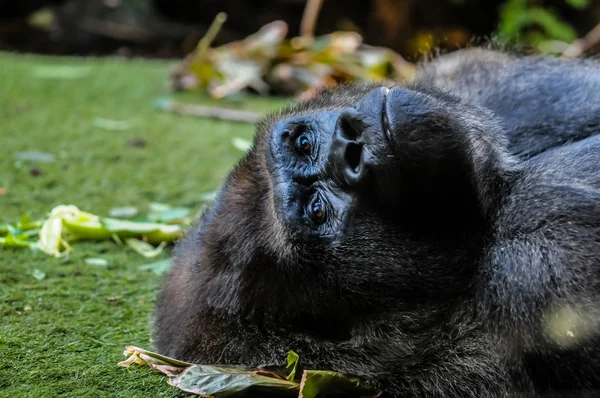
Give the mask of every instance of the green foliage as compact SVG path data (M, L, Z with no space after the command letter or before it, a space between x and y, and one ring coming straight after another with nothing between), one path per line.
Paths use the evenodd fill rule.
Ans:
M581 9L587 8L590 5L591 1L589 0L565 0L565 2L574 8Z
M501 9L500 18L498 29L498 39L508 42L514 42L518 41L524 44L538 46L545 41L550 40L556 40L569 43L577 39L577 35L573 27L567 22L563 20L552 10L544 7L543 2L532 0L507 0ZM564 0L571 6L579 9L586 8L589 4L589 0Z
M360 396L366 398L374 398L380 395L371 384L356 377L350 377L334 371L320 370L304 370L300 377L297 373L297 368L300 357L293 351L289 351L285 370L281 368L271 370L246 368L238 366L215 366L189 363L165 356L134 346L126 346L124 353L128 358L117 365L129 368L133 364L145 366L150 366L170 377L169 384L178 388L183 391L209 398L227 398L248 390L268 392L270 396L291 396L292 392L299 398L315 398L319 396Z

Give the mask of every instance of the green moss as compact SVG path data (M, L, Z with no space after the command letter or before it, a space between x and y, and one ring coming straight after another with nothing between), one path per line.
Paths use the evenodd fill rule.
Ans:
M230 144L233 137L252 138L253 126L172 115L156 111L152 106L156 97L169 95L165 82L169 67L167 63L110 59L62 59L0 54L3 77L0 81L0 134L2 138L0 162L0 188L7 190L0 197L0 218L9 222L26 213L38 219L57 204L73 204L97 214L106 214L111 207L133 205L142 208L152 201L199 207L201 194L215 190L242 153ZM43 254L22 250L0 250L0 396L178 396L178 391L166 384L166 379L145 368L120 368L115 364L123 358L123 348L130 344L151 348L150 319L160 277L138 270L139 265L150 262L130 250L110 242L75 244L73 254L67 259L54 259ZM80 65L90 68L89 74L73 79L38 78L34 74L37 68L57 64ZM14 154L28 149L54 153L58 159L53 163L33 164L16 160ZM124 131L107 131L94 126L94 117L133 121L134 127ZM244 109L266 109L282 102L254 98ZM90 266L83 261L89 257L100 257L108 260L108 266ZM142 148L126 145L132 139L143 139L147 145ZM35 268L45 272L47 277L40 281L31 276Z

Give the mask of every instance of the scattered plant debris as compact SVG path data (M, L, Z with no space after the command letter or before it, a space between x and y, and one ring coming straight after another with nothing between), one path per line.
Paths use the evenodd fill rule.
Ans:
M107 119L99 117L95 117L92 122L93 126L106 130L113 131L124 131L130 129L134 126L134 122L127 120L115 120Z
M155 107L161 110L171 112L182 115L186 115L223 120L253 124L259 121L263 115L259 113L226 108L218 107L213 107L198 105L185 104L166 99L159 99L155 101Z
M33 150L31 151L27 151L19 152L15 153L15 157L17 160L30 162L45 163L53 163L56 159L55 155L51 153Z
M0 247L13 248L27 248L33 250L38 250L55 257L63 257L71 252L70 242L85 240L113 240L119 243L123 243L144 257L149 258L158 256L166 245L181 237L187 225L192 222L191 209L182 207L174 207L164 204L152 203L146 216L135 217L139 211L134 207L113 208L110 213L111 217L103 217L83 211L73 205L59 205L52 210L46 219L33 221L27 216L22 217L20 221L15 223L0 223ZM88 265L100 265L101 259L86 259Z
M141 138L132 138L126 142L126 145L130 147L141 148L143 148L147 146L147 142L145 139Z
M37 177L43 174L43 172L40 168L34 167L32 168L30 168L29 171L32 176Z
M31 274L36 280L40 281L45 279L46 277L46 273L38 269L34 269Z
M171 260L167 259L168 260L163 260L157 261L152 263L139 266L138 269L144 271L150 271L157 275L161 275L169 271L172 266L172 264Z
M108 261L106 259L98 258L88 258L84 260L87 265L103 267L108 265Z
M252 142L238 137L234 137L232 141L233 146L240 150L244 152L248 151L251 148Z
M181 361L133 346L127 346L124 352L127 359L117 364L127 368L134 363L145 366L149 366L169 377L169 384L185 392L206 397L216 398L229 397L236 393L244 392L250 389L285 395L294 394L299 398L315 398L319 393L340 394L344 393L349 396L364 397L376 397L380 395L369 384L355 377L349 377L335 371L311 370L304 370L299 377L297 371L299 356L293 351L288 352L287 367L275 367L267 369L249 369L236 366L218 366L194 364Z
M135 207L129 206L127 207L119 207L113 208L109 210L109 215L110 217L119 218L131 218L137 215L139 210Z
M171 85L176 90L206 90L213 98L224 98L250 89L261 94L274 93L290 95L299 95L326 86L349 81L381 81L388 79L405 81L412 79L415 70L414 66L392 50L385 48L368 46L362 43L362 38L357 32L336 32L318 37L304 36L287 39L288 27L284 21L275 21L264 26L257 32L240 41L233 42L211 49L210 44L227 18L221 13L216 18L204 37L198 44L196 50L184 59L183 63L175 68L171 74Z

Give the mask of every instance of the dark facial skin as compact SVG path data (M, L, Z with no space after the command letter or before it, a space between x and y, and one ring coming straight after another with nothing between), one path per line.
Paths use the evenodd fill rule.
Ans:
M456 190L469 190L472 183L467 155L456 148L464 138L465 152L470 144L467 139L452 131L453 125L462 122L452 118L447 98L440 99L422 92L398 87L391 88L379 87L366 92L354 106L282 119L274 125L266 147L266 165L273 181L275 203L285 224L303 234L334 237L344 234L344 229L350 221L349 217L363 207L407 220L415 214L397 214L400 207L417 202L441 199L432 197L446 188ZM442 198L442 207L448 207L453 198ZM474 202L469 204L475 211L479 205ZM450 106L456 99L450 98Z
M417 83L407 86L343 86L291 106L266 118L258 125L253 147L229 175L215 202L176 249L173 267L158 298L155 340L159 352L186 361L254 366L281 364L290 348L297 351L305 368L336 370L368 379L389 396L492 397L534 394L556 388L574 391L600 387L600 353L596 335L583 336L576 346L564 347L554 341L545 328L546 314L562 302L583 310L600 299L598 277L600 252L599 195L600 143L595 137L552 150L522 162L507 152L507 136L502 119L484 107L426 84ZM583 361L587 366L563 366Z

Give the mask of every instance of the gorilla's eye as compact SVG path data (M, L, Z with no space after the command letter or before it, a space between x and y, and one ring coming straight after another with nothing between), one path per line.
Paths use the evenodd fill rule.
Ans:
M301 153L306 155L310 153L312 148L311 142L309 138L305 135L301 135L296 139L295 144L296 150Z
M317 196L309 205L308 212L309 216L314 223L318 225L323 223L325 220L325 208L319 196Z

